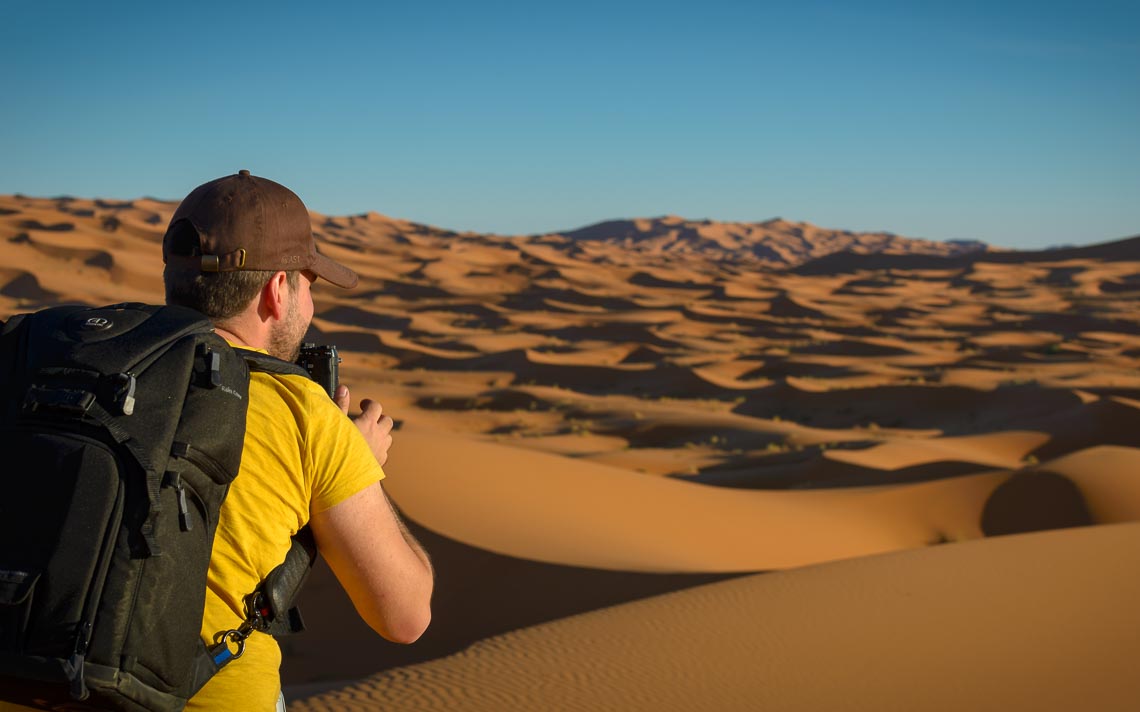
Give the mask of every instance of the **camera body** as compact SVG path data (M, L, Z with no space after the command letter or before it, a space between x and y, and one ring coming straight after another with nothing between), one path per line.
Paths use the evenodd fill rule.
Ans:
M311 379L317 383L334 399L339 380L339 365L341 361L336 345L319 345L312 343L302 343L296 363L306 369Z

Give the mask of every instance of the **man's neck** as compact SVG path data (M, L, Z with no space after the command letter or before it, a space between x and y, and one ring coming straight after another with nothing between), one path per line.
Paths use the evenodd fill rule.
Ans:
M247 346L251 346L246 341L236 334L220 326L215 326L214 331L232 345Z
M231 317L212 319L214 330L217 334L233 345L262 350L268 349L272 340L273 320L252 305L245 310Z

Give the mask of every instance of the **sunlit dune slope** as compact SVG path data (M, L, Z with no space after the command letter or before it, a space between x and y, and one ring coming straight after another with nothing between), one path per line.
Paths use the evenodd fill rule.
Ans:
M1003 471L914 484L804 491L740 491L663 478L649 477L618 468L451 437L446 448L438 446L446 433L405 428L392 463L410 476L393 479L387 489L410 518L446 536L500 553L547 562L608 569L654 572L724 572L768 570L982 536L982 512L991 493L1012 475ZM1095 502L1126 494L1140 506L1140 489L1130 486L1128 472L1140 469L1140 449L1121 448L1100 457L1114 457L1111 470L1099 466L1095 454L1060 467ZM1127 512L1096 511L1102 521L1129 519L1140 513L1139 506ZM1025 492L1023 506L1033 507L1033 490ZM1047 462L1039 470L1052 471Z
M1134 602L1140 594L1140 577L1134 564L1140 552L1140 524L1127 524L997 538L853 560L718 583L598 611L488 639L452 657L373 676L347 688L290 705L296 710L695 710L1013 710L1126 712L1140 696L1135 660L1140 656L1140 616Z

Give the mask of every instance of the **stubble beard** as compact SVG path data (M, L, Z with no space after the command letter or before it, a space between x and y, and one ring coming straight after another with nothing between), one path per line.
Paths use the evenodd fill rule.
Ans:
M296 299L292 297L290 301L288 314L286 319L276 324L270 334L268 350L271 355L284 360L292 362L296 360L299 354L301 345L309 326L301 317L299 306Z

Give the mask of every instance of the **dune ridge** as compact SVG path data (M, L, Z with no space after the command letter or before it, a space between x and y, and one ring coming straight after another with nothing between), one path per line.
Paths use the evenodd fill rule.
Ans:
M626 251L680 255L698 254L716 258L757 263L774 267L791 267L834 253L952 256L984 251L988 247L980 241L955 241L943 242L903 237L889 232L863 233L817 227L808 223L788 221L780 218L751 223L705 220L695 221L676 216L664 216L659 218L605 221L574 230L554 234L566 237L579 244L600 242L621 247Z

